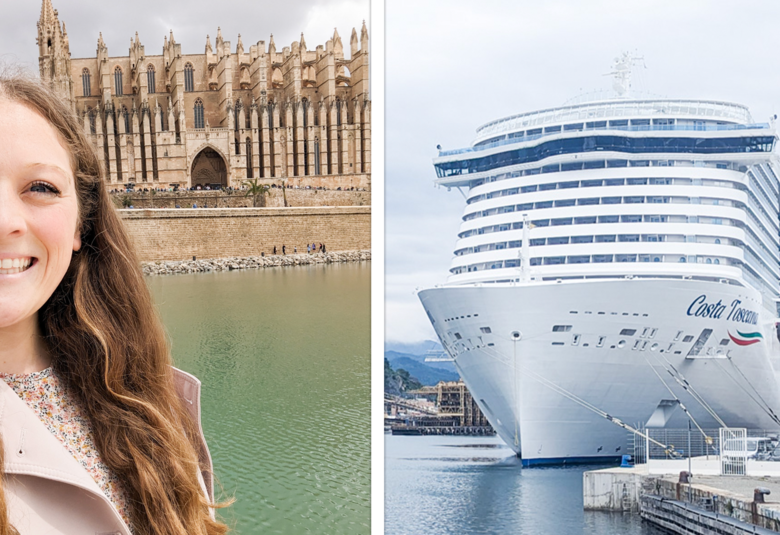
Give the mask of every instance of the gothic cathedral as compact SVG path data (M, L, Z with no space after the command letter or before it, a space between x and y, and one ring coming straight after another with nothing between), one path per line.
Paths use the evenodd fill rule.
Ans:
M370 188L371 154L368 33L364 22L360 35L353 29L350 41L350 59L345 58L341 38L335 29L331 40L309 51L303 38L278 52L272 35L267 45L263 40L245 50L239 34L234 52L218 28L213 47L207 35L204 53L184 55L172 32L163 40L161 55L147 55L137 33L130 41L129 55L110 57L101 33L98 38L96 57L71 59L65 24L60 22L50 0L43 0L38 29L40 78L71 103L104 164L106 180L113 186L155 187L213 185L240 187L246 179L303 187Z

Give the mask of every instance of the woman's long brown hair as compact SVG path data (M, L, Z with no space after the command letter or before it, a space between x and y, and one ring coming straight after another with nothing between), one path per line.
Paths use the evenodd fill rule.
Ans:
M102 459L126 486L131 502L131 519L136 535L212 535L225 533L228 527L210 518L210 505L199 484L198 431L174 389L170 353L165 333L142 275L137 258L107 192L100 163L77 117L66 104L40 83L18 76L0 76L0 97L24 105L43 116L60 135L70 153L79 202L79 219L82 247L74 255L63 281L39 312L39 321L57 374L81 401L93 428L95 442ZM4 491L0 490L0 534L15 533L8 523Z

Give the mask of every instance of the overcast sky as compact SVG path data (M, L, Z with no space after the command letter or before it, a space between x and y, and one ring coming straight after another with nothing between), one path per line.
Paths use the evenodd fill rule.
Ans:
M392 0L386 4L386 340L412 342L436 338L414 290L445 282L465 202L459 191L433 188L435 173L431 163L437 143L447 150L471 144L477 127L495 118L560 105L583 92L611 88L609 73L613 58L625 50L643 55L646 68L635 71L634 88L665 97L728 100L748 105L756 122L767 122L769 115L780 112L780 31L780 3L775 0L718 1L714 0L580 0L448 1Z
M272 33L278 51L304 34L308 50L312 50L333 36L334 27L338 29L347 56L349 56L349 40L353 26L359 32L364 18L369 25L369 0L240 0L229 2L216 2L212 0L141 0L123 1L87 0L52 0L53 6L59 13L59 19L66 24L72 58L95 57L98 35L101 31L111 56L127 56L131 37L138 33L147 55L162 55L163 39L171 29L184 54L203 53L207 34L214 46L217 27L221 27L223 39L230 41L233 52L240 32L245 50L262 39L267 43ZM22 63L38 72L37 24L41 9L42 0L26 0L13 4L8 0L3 2L0 20L0 54L5 62Z

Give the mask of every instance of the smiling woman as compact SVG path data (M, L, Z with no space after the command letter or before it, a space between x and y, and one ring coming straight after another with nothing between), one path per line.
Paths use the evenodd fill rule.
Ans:
M224 534L226 527L215 520L210 457L199 426L199 381L171 367L167 343L134 254L105 190L99 162L72 111L38 83L19 78L0 78L0 379L0 432L2 436L3 484L0 490L0 535L14 533Z

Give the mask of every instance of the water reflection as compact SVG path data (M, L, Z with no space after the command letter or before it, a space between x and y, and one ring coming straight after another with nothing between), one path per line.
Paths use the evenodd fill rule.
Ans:
M387 435L386 439L385 492L385 535L429 534L512 534L532 535L555 533L594 535L655 535L659 532L641 522L637 516L582 511L582 474L586 467L570 467L522 469L519 459L497 438L443 437L408 437Z
M237 502L226 515L234 520L237 533L367 533L369 524L370 484L370 417L369 352L370 340L370 264L348 264L147 278L170 336L176 365L197 375L203 382L203 419L218 478L228 495L235 495Z

